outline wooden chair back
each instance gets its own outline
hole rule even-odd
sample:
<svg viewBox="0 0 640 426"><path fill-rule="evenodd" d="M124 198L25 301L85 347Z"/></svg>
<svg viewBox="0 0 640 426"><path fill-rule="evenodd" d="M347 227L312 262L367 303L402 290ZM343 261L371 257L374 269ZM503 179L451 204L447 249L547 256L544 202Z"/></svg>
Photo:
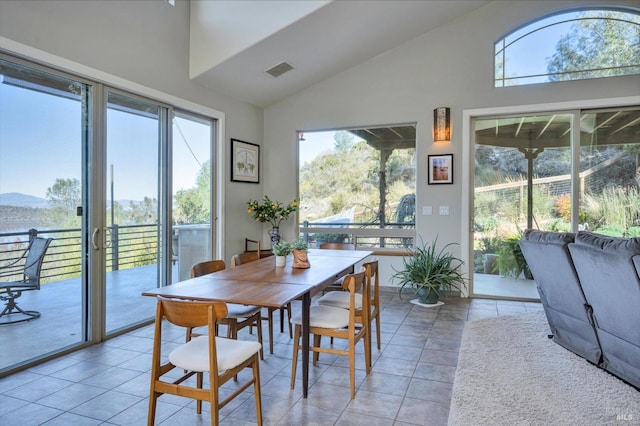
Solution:
<svg viewBox="0 0 640 426"><path fill-rule="evenodd" d="M197 277L211 273L217 272L225 269L226 267L224 260L211 260L209 261L205 261L192 266L191 273L191 278Z"/></svg>
<svg viewBox="0 0 640 426"><path fill-rule="evenodd" d="M172 324L182 327L197 327L209 325L210 320L213 326L219 320L225 318L228 311L225 302L213 302L189 301L178 299L174 299L158 298L158 315L160 315L160 319L164 318Z"/></svg>
<svg viewBox="0 0 640 426"><path fill-rule="evenodd" d="M233 256L231 260L231 267L233 268L237 266L255 261L260 259L260 254L257 252L246 252L244 253L240 253Z"/></svg>
<svg viewBox="0 0 640 426"><path fill-rule="evenodd" d="M325 249L344 250L355 250L355 244L349 243L322 243L319 245L319 249Z"/></svg>
<svg viewBox="0 0 640 426"><path fill-rule="evenodd" d="M247 238L245 238L245 252L249 252L253 251L257 252L260 257L261 249L261 241ZM249 245L254 245L254 249L250 249Z"/></svg>

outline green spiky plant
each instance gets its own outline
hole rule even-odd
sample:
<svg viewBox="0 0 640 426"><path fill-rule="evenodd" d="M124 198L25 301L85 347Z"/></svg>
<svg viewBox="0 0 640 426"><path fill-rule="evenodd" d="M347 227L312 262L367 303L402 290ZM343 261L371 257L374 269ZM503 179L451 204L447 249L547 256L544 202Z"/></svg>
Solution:
<svg viewBox="0 0 640 426"><path fill-rule="evenodd" d="M462 270L463 261L450 253L447 249L456 243L449 243L440 249L437 248L437 237L429 244L425 244L421 239L421 245L409 250L410 255L403 257L403 268L399 270L394 268L393 280L399 285L400 297L405 287L413 288L420 299L421 303L433 304L437 302L440 289L447 291L456 290L461 291L466 285L466 279Z"/></svg>

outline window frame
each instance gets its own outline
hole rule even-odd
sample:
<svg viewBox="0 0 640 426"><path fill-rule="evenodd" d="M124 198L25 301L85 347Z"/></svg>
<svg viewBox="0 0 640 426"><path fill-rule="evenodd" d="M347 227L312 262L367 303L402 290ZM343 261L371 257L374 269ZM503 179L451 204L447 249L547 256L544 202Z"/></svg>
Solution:
<svg viewBox="0 0 640 426"><path fill-rule="evenodd" d="M635 22L616 18L588 17L580 17L579 13L590 12L614 12L623 13L640 17L640 10L635 8L620 6L606 6L602 7L587 7L567 9L543 16L519 26L500 37L494 44L494 88L501 88L534 84L541 84L562 81L571 81L618 76L639 75L640 71L611 75L603 75L580 77L586 73L603 72L610 70L631 69L640 69L640 63L611 67L590 68L556 73L534 73L522 76L516 76L506 77L507 67L507 49L516 43L540 31L562 24L583 20L615 20L635 24ZM550 80L553 76L574 75L574 78L559 80ZM544 22L555 18L559 18L547 23ZM569 32L564 32L561 36L566 36ZM546 79L539 82L540 77ZM564 15L567 19L560 19ZM514 40L509 40L511 36Z"/></svg>

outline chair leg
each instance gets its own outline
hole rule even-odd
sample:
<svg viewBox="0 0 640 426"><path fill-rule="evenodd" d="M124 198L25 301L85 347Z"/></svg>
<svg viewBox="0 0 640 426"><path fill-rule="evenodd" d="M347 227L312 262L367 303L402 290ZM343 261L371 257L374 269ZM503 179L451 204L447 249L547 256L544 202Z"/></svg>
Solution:
<svg viewBox="0 0 640 426"><path fill-rule="evenodd" d="M316 347L320 347L321 345L321 335L315 334L314 336L313 343L314 341L313 346ZM313 365L315 366L317 363L319 359L319 352L315 351L314 350L313 357Z"/></svg>
<svg viewBox="0 0 640 426"><path fill-rule="evenodd" d="M264 361L263 339L262 326L261 321L262 323L261 314L259 313L258 312L256 324L258 341L259 342L261 346L260 351L260 359Z"/></svg>
<svg viewBox="0 0 640 426"><path fill-rule="evenodd" d="M232 323L228 324L227 325L227 338L237 340L237 331L238 333L237 326L237 322L235 319ZM234 381L237 382L238 378L236 374L234 377Z"/></svg>
<svg viewBox="0 0 640 426"><path fill-rule="evenodd" d="M378 350L381 350L381 329L380 318L380 314L379 310L377 310L376 315L376 330L377 346Z"/></svg>
<svg viewBox="0 0 640 426"><path fill-rule="evenodd" d="M0 318L13 314L21 314L25 316L15 320L0 320L0 324L10 324L32 320L40 317L40 312L31 310L24 310L19 307L16 302L16 299L20 297L22 293L22 291L15 292L11 291L5 294L5 296L1 297L0 300L6 301L6 305L4 309L0 313Z"/></svg>
<svg viewBox="0 0 640 426"><path fill-rule="evenodd" d="M147 422L147 426L154 426L155 422L155 415L158 395L155 391L152 383L149 400L149 404ZM152 382L156 380L155 378L152 378Z"/></svg>
<svg viewBox="0 0 640 426"><path fill-rule="evenodd" d="M211 426L218 426L219 422L219 413L220 409L219 402L220 401L219 388L218 386L214 386L215 377L213 376L218 374L218 372L209 372L210 392L210 398L209 398L211 417Z"/></svg>
<svg viewBox="0 0 640 426"><path fill-rule="evenodd" d="M290 302L286 307L288 319L288 325L290 338L293 338L293 333L291 321L292 313L292 306Z"/></svg>
<svg viewBox="0 0 640 426"><path fill-rule="evenodd" d="M352 338L349 341L349 355L350 381L351 399L355 399L355 343Z"/></svg>
<svg viewBox="0 0 640 426"><path fill-rule="evenodd" d="M197 372L196 374L197 388L202 390L203 386L203 373L201 372ZM196 401L196 408L197 414L201 414L202 410L202 400L198 399Z"/></svg>
<svg viewBox="0 0 640 426"><path fill-rule="evenodd" d="M364 340L363 345L364 343L365 355L365 369L367 376L371 371L372 356L371 343L371 335L370 322L365 332Z"/></svg>
<svg viewBox="0 0 640 426"><path fill-rule="evenodd" d="M293 343L292 367L291 378L291 389L294 389L296 373L299 348L299 343L301 332L301 326L298 324L296 324L295 327Z"/></svg>
<svg viewBox="0 0 640 426"><path fill-rule="evenodd" d="M274 350L273 323L273 313L274 309L269 307L268 312L269 342L269 346L270 354L274 354Z"/></svg>
<svg viewBox="0 0 640 426"><path fill-rule="evenodd" d="M253 367L254 389L254 393L256 408L256 414L257 422L258 426L262 426L262 417L261 394L261 390L259 368L259 362L258 357L254 355Z"/></svg>

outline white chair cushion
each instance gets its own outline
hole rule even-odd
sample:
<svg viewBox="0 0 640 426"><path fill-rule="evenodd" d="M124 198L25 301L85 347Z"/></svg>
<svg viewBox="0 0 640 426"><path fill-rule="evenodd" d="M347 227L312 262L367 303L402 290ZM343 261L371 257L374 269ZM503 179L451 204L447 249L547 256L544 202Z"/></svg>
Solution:
<svg viewBox="0 0 640 426"><path fill-rule="evenodd" d="M342 291L334 291L327 293L317 300L317 303L320 305L332 306L344 309L350 309L350 292ZM358 293L355 296L355 309L362 309L362 295Z"/></svg>
<svg viewBox="0 0 640 426"><path fill-rule="evenodd" d="M334 329L348 327L349 323L349 310L329 306L315 305L310 308L310 327L331 328L336 328ZM291 321L294 324L302 324L302 317L301 312L292 316Z"/></svg>
<svg viewBox="0 0 640 426"><path fill-rule="evenodd" d="M228 303L227 306L228 312L226 318L244 318L249 317L253 315L258 312L260 312L261 308L256 306L251 305L233 304Z"/></svg>
<svg viewBox="0 0 640 426"><path fill-rule="evenodd" d="M205 372L209 370L208 336L200 336L180 346L171 352L168 357L170 362L177 367L190 371ZM259 351L261 347L260 343L216 337L216 345L218 368L222 371L235 367L246 360Z"/></svg>

